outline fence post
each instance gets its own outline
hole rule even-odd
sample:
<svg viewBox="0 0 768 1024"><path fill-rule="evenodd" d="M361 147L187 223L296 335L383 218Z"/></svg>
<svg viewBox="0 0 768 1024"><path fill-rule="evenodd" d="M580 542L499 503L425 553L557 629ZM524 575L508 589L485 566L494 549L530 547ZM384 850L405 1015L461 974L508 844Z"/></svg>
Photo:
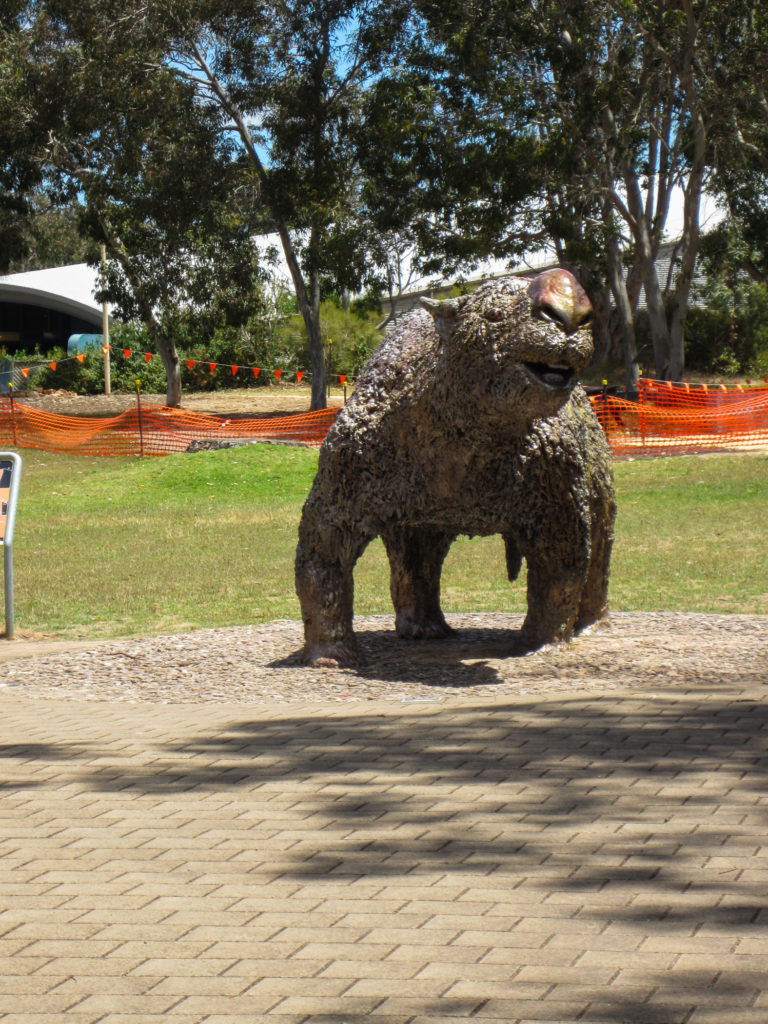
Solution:
<svg viewBox="0 0 768 1024"><path fill-rule="evenodd" d="M11 452L0 452L0 544L3 548L4 554L5 639L14 639L13 564L13 550L12 546L15 517L22 461L18 454Z"/></svg>
<svg viewBox="0 0 768 1024"><path fill-rule="evenodd" d="M9 390L10 406L10 411L14 446L17 446L17 429L16 425L14 401L12 375L8 385Z"/></svg>
<svg viewBox="0 0 768 1024"><path fill-rule="evenodd" d="M142 410L140 394L140 379L136 379L137 408L138 416L138 421L140 441L140 457L143 458L144 454L143 437L143 433Z"/></svg>

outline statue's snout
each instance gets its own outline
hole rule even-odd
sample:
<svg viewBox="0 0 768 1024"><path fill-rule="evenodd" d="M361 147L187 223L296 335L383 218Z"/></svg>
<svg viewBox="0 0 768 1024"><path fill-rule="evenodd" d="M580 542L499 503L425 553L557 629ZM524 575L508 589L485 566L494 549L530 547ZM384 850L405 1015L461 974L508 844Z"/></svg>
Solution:
<svg viewBox="0 0 768 1024"><path fill-rule="evenodd" d="M592 322L593 308L586 293L575 277L566 270L559 268L543 272L536 276L528 287L528 293L531 300L533 315L540 319L557 324L567 336Z"/></svg>

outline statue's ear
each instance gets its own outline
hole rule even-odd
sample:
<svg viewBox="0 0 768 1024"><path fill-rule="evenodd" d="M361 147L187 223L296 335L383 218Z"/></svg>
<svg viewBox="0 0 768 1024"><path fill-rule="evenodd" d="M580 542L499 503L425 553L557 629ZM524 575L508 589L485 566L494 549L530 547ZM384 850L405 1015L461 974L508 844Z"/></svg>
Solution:
<svg viewBox="0 0 768 1024"><path fill-rule="evenodd" d="M452 335L455 317L466 302L467 296L459 296L451 299L439 299L421 298L420 303L434 318L436 330L440 336L446 339Z"/></svg>

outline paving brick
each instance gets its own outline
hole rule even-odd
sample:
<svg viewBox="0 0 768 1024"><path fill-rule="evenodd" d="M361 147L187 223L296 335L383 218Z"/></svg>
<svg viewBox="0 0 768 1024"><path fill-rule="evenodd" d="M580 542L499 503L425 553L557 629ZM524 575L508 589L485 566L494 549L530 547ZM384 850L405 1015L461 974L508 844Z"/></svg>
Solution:
<svg viewBox="0 0 768 1024"><path fill-rule="evenodd" d="M66 979L66 975L36 975L14 973L0 976L0 995L24 995L45 994L58 986Z"/></svg>
<svg viewBox="0 0 768 1024"><path fill-rule="evenodd" d="M494 946L507 948L534 949L542 947L549 939L552 934L552 925L540 931L498 930L500 931L470 930L462 931L456 937L453 945L477 947L487 949Z"/></svg>
<svg viewBox="0 0 768 1024"><path fill-rule="evenodd" d="M539 1001L491 998L481 1006L481 1017L488 1020L500 1020L508 1022L525 1020L531 1022L545 1022L549 1024L554 1020L573 1021L579 1019L586 1009L588 1004L585 1000L573 1000L561 1001L551 1000Z"/></svg>
<svg viewBox="0 0 768 1024"><path fill-rule="evenodd" d="M428 708L404 708L399 702L291 707L172 706L75 705L71 702L18 703L1 695L0 744L29 736L30 752L23 764L5 760L30 790L0 792L0 994L18 978L27 998L74 997L72 1007L41 1003L48 1016L82 1024L345 1024L368 1017L382 1024L431 1024L470 1017L477 1024L505 1021L645 1020L670 1024L765 1024L768 946L756 917L764 903L768 842L761 791L763 720L745 714L727 692L683 692L656 680L665 696L650 701L633 692L484 701L462 694ZM21 1003L2 1020L15 1024L41 1008ZM64 760L37 756L35 742L66 753ZM216 785L197 786L197 772L219 775ZM727 758L731 735L739 754L737 772ZM429 771L418 757L429 749Z"/></svg>
<svg viewBox="0 0 768 1024"><path fill-rule="evenodd" d="M183 974L179 976L172 976L161 979L151 989L153 995L173 995L177 996L208 995L212 997L217 996L240 996L251 986L252 981L244 977L232 976L213 976L209 974L196 977Z"/></svg>
<svg viewBox="0 0 768 1024"><path fill-rule="evenodd" d="M0 993L0 1014L19 1013L32 1013L52 1015L63 1015L76 1006L80 1001L77 997L67 996L49 992L44 994L38 993ZM90 1008L76 1007L79 1013L91 1013Z"/></svg>
<svg viewBox="0 0 768 1024"><path fill-rule="evenodd" d="M6 1013L3 1017L3 1024L51 1024L56 1018L48 1013L19 1010ZM95 1018L91 1013L82 1014L69 1010L66 1015L67 1024L94 1024ZM189 1024L198 1024L197 1020ZM179 1022L179 1024L187 1024L187 1022ZM138 1024L134 1018L133 1024ZM164 1024L171 1024L171 1022L164 1022Z"/></svg>
<svg viewBox="0 0 768 1024"><path fill-rule="evenodd" d="M516 949L509 947L495 947L486 951L482 958L481 963L486 964L499 964L516 969L524 965L545 965L554 967L565 966L571 966L575 963L585 954L581 949L552 947L548 944L541 948L533 949Z"/></svg>
<svg viewBox="0 0 768 1024"><path fill-rule="evenodd" d="M311 1015L314 1020L321 1019L326 1015L332 1015L341 1016L347 1019L351 1017L362 1017L373 1012L382 1001L381 997L322 997L297 995L288 997L276 1003L275 1012L279 1014Z"/></svg>

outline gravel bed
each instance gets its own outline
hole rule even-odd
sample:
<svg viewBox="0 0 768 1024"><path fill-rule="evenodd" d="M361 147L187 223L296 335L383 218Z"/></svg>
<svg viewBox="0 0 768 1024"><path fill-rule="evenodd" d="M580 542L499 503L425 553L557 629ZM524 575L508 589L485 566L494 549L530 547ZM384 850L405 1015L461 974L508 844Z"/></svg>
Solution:
<svg viewBox="0 0 768 1024"><path fill-rule="evenodd" d="M300 666L301 623L278 621L256 626L196 630L183 634L115 641L85 649L10 660L0 666L0 694L38 698L65 697L72 700L173 703L297 703L381 699L406 702L443 701L455 696L503 697L508 695L619 688L658 683L717 690L733 686L768 685L768 616L661 613L613 613L611 626L578 638L571 645L551 647L524 657L508 657L512 633L522 625L520 615L486 614L447 616L456 633L444 641L402 642L395 637L390 616L356 618L355 627L368 664L361 670L310 669Z"/></svg>

